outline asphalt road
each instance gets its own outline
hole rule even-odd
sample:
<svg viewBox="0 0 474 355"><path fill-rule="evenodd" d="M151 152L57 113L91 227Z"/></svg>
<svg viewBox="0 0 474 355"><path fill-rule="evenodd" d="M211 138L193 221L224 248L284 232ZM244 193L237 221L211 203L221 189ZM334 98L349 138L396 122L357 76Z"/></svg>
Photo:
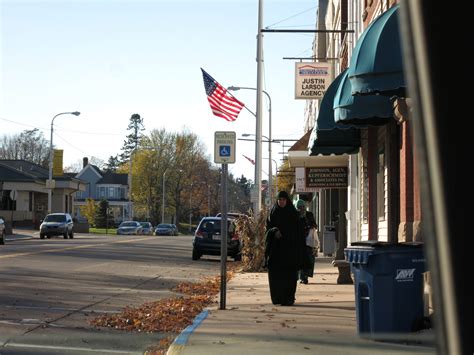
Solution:
<svg viewBox="0 0 474 355"><path fill-rule="evenodd" d="M191 261L191 236L160 237L154 236L111 236L76 234L74 239L53 238L41 240L35 231L30 237L8 238L6 244L0 247L0 354L141 354L149 346L157 344L164 334L141 334L102 328L98 329L89 326L89 320L100 314L120 312L125 306L134 306L175 295L170 289L182 281L198 281L204 276L214 276L220 273L219 258L203 258L198 261Z"/></svg>

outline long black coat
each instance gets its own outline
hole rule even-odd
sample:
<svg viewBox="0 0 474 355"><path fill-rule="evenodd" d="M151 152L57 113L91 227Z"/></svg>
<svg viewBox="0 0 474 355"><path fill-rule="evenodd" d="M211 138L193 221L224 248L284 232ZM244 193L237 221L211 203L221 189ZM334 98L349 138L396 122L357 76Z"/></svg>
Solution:
<svg viewBox="0 0 474 355"><path fill-rule="evenodd" d="M266 223L266 246L265 253L269 270L292 270L296 271L302 268L305 263L305 241L304 228L297 211L290 201L283 209L276 202L272 209ZM281 232L281 237L277 239L276 234L277 229Z"/></svg>

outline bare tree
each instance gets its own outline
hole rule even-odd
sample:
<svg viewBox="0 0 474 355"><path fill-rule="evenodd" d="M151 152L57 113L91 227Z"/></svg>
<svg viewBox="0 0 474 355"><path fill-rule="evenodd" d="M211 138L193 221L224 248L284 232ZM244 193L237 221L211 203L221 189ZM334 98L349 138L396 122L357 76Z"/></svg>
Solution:
<svg viewBox="0 0 474 355"><path fill-rule="evenodd" d="M37 128L30 130L26 130L18 134L11 136L3 135L0 139L0 159L24 160L46 167L48 166L49 148L49 141L45 139L42 132L41 132Z"/></svg>

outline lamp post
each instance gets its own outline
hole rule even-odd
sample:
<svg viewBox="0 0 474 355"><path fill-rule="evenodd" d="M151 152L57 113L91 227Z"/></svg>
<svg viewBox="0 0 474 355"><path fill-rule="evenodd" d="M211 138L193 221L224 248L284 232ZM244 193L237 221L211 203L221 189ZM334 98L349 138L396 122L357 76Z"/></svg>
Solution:
<svg viewBox="0 0 474 355"><path fill-rule="evenodd" d="M51 123L50 143L49 158L49 177L47 186L48 188L48 213L52 213L52 190L53 186L52 179L53 173L52 175L53 163L53 126L55 118L61 115L70 114L77 116L79 116L81 112L75 111L73 112L63 112L55 115L52 120Z"/></svg>
<svg viewBox="0 0 474 355"><path fill-rule="evenodd" d="M268 149L269 159L269 183L270 191L272 191L272 165L271 161L272 157L272 150L271 146L272 140L272 111L271 98L269 94L264 90L260 90L267 96L269 103L269 137L266 137L260 134L260 143L261 141L261 137L267 138L269 144ZM257 88L246 87L242 87L230 86L227 90L236 91L241 89L252 90L257 91ZM257 131L256 136L256 140L258 144L259 139L259 135ZM256 153L256 162L260 158ZM254 177L257 178L257 173Z"/></svg>
<svg viewBox="0 0 474 355"><path fill-rule="evenodd" d="M162 201L162 214L161 223L164 223L165 213L165 178L167 170L165 168L164 174L163 172L162 193L163 194Z"/></svg>
<svg viewBox="0 0 474 355"><path fill-rule="evenodd" d="M272 141L271 138L271 134L269 138L268 136L262 135L263 138L267 139L268 143L269 164L268 177L268 183L270 191L270 196L271 196L273 189L273 183L272 164L272 153L271 144L274 143L280 142L278 141ZM254 134L244 133L241 135L244 137L255 136Z"/></svg>

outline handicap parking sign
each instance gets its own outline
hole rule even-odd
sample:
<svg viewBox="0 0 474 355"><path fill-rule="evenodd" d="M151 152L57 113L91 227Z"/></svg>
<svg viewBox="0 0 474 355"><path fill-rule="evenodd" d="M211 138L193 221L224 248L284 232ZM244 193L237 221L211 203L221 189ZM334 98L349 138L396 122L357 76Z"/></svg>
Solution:
<svg viewBox="0 0 474 355"><path fill-rule="evenodd" d="M215 132L214 160L215 163L226 164L235 163L235 152L236 132L231 132L221 131L219 132Z"/></svg>
<svg viewBox="0 0 474 355"><path fill-rule="evenodd" d="M231 147L228 145L221 145L220 148L220 156L223 157L230 157L231 153Z"/></svg>

